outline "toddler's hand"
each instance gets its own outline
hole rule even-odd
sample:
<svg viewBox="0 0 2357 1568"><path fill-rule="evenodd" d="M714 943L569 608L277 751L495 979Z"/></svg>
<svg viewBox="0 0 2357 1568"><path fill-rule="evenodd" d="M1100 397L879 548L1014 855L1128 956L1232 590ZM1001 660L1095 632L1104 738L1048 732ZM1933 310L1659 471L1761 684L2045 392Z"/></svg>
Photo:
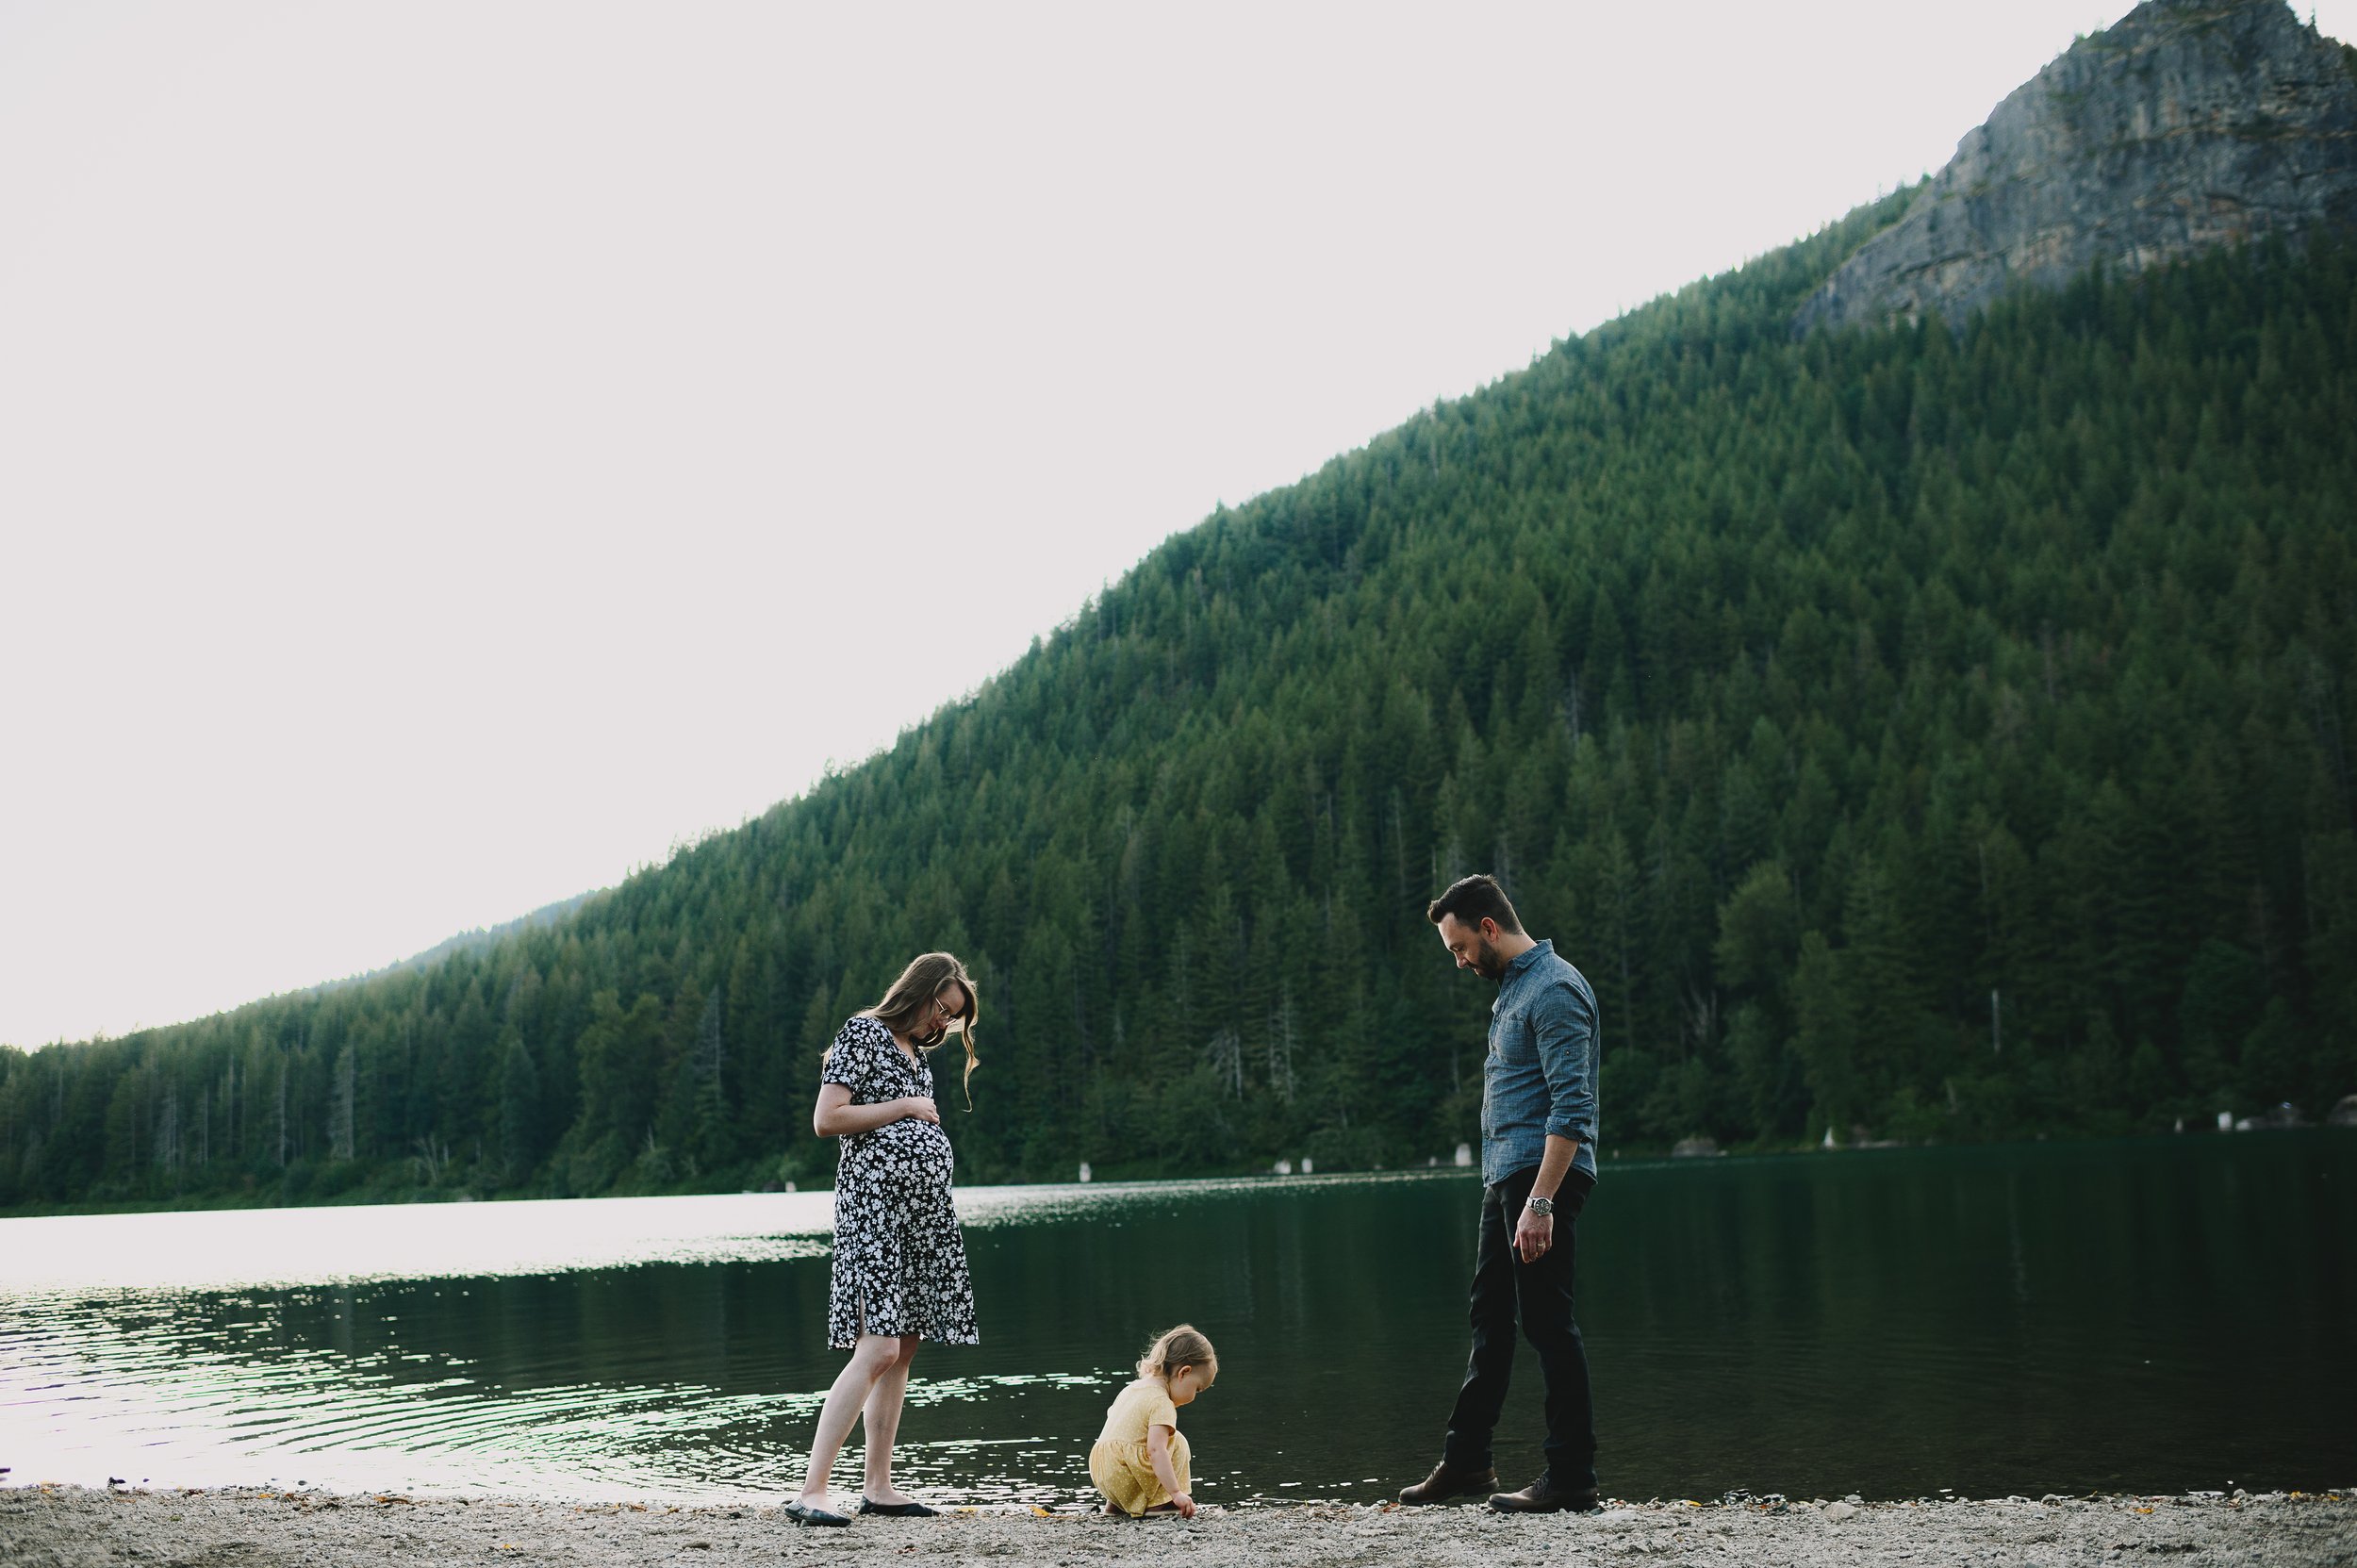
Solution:
<svg viewBox="0 0 2357 1568"><path fill-rule="evenodd" d="M926 1097L905 1097L897 1102L901 1109L904 1119L916 1119L936 1124L940 1123L941 1117L934 1100Z"/></svg>
<svg viewBox="0 0 2357 1568"><path fill-rule="evenodd" d="M1195 1504L1188 1493L1173 1494L1172 1502L1182 1518L1192 1519L1197 1511Z"/></svg>

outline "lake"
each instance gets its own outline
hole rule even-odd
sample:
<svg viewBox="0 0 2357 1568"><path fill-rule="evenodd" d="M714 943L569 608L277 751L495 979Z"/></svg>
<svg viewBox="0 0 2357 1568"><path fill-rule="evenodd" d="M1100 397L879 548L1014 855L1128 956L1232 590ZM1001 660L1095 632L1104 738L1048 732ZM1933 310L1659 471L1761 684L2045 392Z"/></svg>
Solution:
<svg viewBox="0 0 2357 1568"><path fill-rule="evenodd" d="M1607 1494L1705 1498L1734 1489L1823 1496L2347 1486L2357 1482L2357 1132L2327 1131L1644 1163L1612 1161L1577 1230L1580 1319L1591 1349ZM506 1492L575 1498L775 1500L794 1490L816 1411L842 1358L823 1347L832 1199L826 1193L0 1220L0 1482L299 1483L339 1490ZM1182 1414L1205 1501L1381 1498L1430 1465L1462 1364L1476 1181L1452 1172L963 1190L984 1345L919 1352L897 1476L936 1502L1066 1504L1087 1492L1085 1452L1129 1362L1155 1329L1191 1319L1221 1348L1219 1386ZM1538 1369L1525 1345L1498 1449L1508 1486L1536 1473L1541 1433ZM839 1491L857 1484L856 1451L836 1471Z"/></svg>

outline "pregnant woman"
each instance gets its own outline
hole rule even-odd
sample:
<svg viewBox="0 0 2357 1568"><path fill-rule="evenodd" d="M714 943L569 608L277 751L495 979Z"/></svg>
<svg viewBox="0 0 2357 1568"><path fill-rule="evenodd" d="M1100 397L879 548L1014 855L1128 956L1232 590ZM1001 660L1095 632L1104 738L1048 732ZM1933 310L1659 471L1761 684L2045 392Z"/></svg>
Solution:
<svg viewBox="0 0 2357 1568"><path fill-rule="evenodd" d="M827 1507L830 1474L855 1417L865 1416L865 1474L859 1513L909 1516L937 1512L894 1489L889 1469L911 1365L920 1339L967 1345L979 1343L969 1272L950 1190L954 1158L938 1112L927 1056L955 1031L964 1038L966 1079L974 1068L975 992L966 969L949 953L927 953L915 959L876 1006L847 1020L827 1053L813 1124L818 1135L840 1137L829 1345L852 1353L821 1411L801 1494L783 1510L799 1525L846 1526L849 1519Z"/></svg>

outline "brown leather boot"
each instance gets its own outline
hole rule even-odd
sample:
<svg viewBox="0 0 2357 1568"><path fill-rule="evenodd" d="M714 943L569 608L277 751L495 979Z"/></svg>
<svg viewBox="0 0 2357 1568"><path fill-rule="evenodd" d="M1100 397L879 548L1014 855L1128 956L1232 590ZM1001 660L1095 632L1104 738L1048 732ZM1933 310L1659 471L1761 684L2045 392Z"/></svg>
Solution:
<svg viewBox="0 0 2357 1568"><path fill-rule="evenodd" d="M1560 1511L1588 1512L1600 1507L1599 1494L1591 1490L1576 1492L1556 1486L1549 1476L1543 1475L1520 1492L1495 1494L1489 1498L1490 1508L1502 1512L1550 1512Z"/></svg>
<svg viewBox="0 0 2357 1568"><path fill-rule="evenodd" d="M1495 1469L1488 1467L1478 1470L1455 1466L1443 1459L1424 1481L1403 1489L1397 1495L1402 1504L1416 1506L1440 1503L1456 1497L1477 1495L1492 1492L1497 1484Z"/></svg>

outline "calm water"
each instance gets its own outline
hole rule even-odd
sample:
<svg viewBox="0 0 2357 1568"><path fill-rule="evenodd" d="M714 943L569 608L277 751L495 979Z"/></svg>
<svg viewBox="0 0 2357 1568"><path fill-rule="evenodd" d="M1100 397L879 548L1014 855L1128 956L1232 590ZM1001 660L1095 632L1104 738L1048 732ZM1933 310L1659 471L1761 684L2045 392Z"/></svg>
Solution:
<svg viewBox="0 0 2357 1568"><path fill-rule="evenodd" d="M2357 1481L2357 1134L2324 1132L1611 1166L1578 1231L1581 1316L1592 1357L1607 1493L1709 1497L1733 1487L1816 1495L2347 1485ZM0 1481L304 1482L331 1488L525 1492L573 1497L777 1498L799 1480L799 1453L840 1358L823 1348L831 1199L820 1195L0 1220ZM985 1345L921 1351L902 1434L900 1478L940 1501L1063 1503L1086 1491L1085 1451L1128 1362L1151 1331L1188 1317L1223 1349L1220 1386L1183 1414L1206 1500L1378 1496L1419 1476L1432 1459L1464 1356L1463 1296L1478 1188L1468 1176L1414 1175L963 1192ZM1510 1485L1538 1465L1538 1371L1525 1351L1498 1456Z"/></svg>

